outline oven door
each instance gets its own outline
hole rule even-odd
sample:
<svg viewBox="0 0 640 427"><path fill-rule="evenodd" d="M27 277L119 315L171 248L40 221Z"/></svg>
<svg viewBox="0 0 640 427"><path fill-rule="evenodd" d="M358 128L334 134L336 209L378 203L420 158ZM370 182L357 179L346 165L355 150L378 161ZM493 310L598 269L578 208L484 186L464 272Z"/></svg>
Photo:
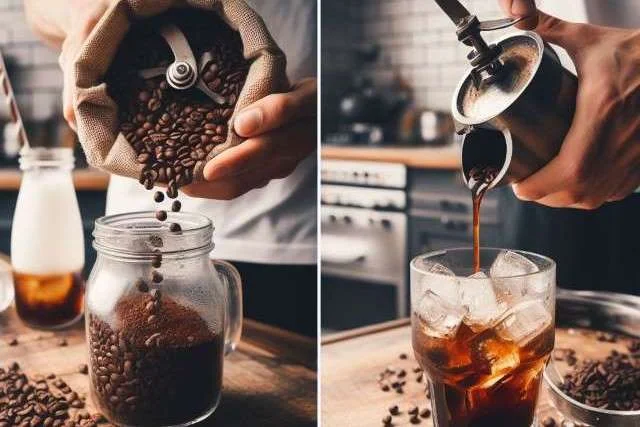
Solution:
<svg viewBox="0 0 640 427"><path fill-rule="evenodd" d="M365 209L322 205L321 263L322 267L322 310L323 328L334 330L350 328L406 316L408 312L407 258L407 215L401 212L388 212Z"/></svg>

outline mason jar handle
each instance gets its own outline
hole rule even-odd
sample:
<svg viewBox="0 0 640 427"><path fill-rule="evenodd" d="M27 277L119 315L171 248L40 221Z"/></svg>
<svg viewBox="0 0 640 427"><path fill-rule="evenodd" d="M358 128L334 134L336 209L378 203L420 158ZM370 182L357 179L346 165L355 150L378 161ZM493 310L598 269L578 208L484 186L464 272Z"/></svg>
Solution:
<svg viewBox="0 0 640 427"><path fill-rule="evenodd" d="M238 270L231 264L225 261L219 260L211 260L225 287L227 299L226 304L225 348L225 356L234 351L241 337L242 332L243 314L242 291L242 281Z"/></svg>

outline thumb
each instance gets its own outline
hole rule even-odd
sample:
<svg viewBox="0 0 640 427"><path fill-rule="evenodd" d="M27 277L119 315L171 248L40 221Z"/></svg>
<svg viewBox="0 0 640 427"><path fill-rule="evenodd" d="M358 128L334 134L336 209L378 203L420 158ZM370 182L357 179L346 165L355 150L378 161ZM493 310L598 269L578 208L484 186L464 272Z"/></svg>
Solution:
<svg viewBox="0 0 640 427"><path fill-rule="evenodd" d="M538 24L535 30L545 41L552 43L564 48L572 57L579 49L584 43L583 37L585 28L587 24L569 22L540 11L538 13Z"/></svg>

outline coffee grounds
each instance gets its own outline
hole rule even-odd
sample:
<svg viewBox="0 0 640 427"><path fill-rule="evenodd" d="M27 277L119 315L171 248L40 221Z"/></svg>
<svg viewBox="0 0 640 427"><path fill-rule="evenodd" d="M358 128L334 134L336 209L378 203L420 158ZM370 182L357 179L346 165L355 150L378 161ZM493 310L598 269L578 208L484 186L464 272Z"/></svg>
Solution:
<svg viewBox="0 0 640 427"><path fill-rule="evenodd" d="M560 387L563 392L582 403L603 409L616 410L640 410L640 340L635 340L629 346L629 353L623 353L613 350L607 358L601 361L591 360L586 360L576 366L573 371L565 375L565 381Z"/></svg>
<svg viewBox="0 0 640 427"><path fill-rule="evenodd" d="M167 195L171 198L177 197L177 189L192 182L196 162L205 160L208 154L218 145L226 142L228 130L227 125L248 74L249 63L243 56L243 46L239 34L228 26L217 14L201 10L188 9L170 11L134 24L122 43L105 79L108 85L109 93L119 106L119 129L137 153L137 162L145 166L138 180L149 190L157 182L167 184ZM212 58L199 72L206 86L226 99L223 105L217 104L196 87L185 90L176 90L169 86L164 75L146 80L139 76L138 72L143 69L168 66L174 59L169 47L158 31L161 26L168 23L173 23L182 30L190 44L197 62L206 51Z"/></svg>
<svg viewBox="0 0 640 427"><path fill-rule="evenodd" d="M91 356L91 377L94 400L108 418L117 423L140 426L151 426L177 424L192 420L204 414L215 405L220 395L222 380L223 337L210 331L205 321L193 310L180 304L168 297L157 293L139 294L122 299L115 308L116 321L112 325L91 313L89 319L89 341Z"/></svg>
<svg viewBox="0 0 640 427"><path fill-rule="evenodd" d="M40 375L35 375L30 378L21 369L17 362L13 362L5 369L0 367L0 427L11 427L15 426L26 427L40 426L53 427L72 427L77 426L94 427L106 421L101 413L90 415L85 409L85 397L80 396L69 387L64 381L52 374L46 376Z"/></svg>

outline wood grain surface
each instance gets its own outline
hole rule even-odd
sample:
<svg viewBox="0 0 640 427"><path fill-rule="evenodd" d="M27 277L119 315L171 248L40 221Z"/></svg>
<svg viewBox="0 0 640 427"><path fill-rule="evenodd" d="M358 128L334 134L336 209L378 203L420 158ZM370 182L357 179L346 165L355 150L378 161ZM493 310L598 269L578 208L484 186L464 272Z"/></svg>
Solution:
<svg viewBox="0 0 640 427"><path fill-rule="evenodd" d="M417 366L411 345L411 333L408 319L352 331L336 336L329 336L323 340L321 351L321 364L322 368L321 387L322 427L359 427L382 426L382 418L389 414L388 407L398 404L402 414L393 418L393 426L412 426L406 411L414 404L420 408L430 407L430 403L425 396L425 382L418 383L411 369ZM626 342L610 343L598 342L592 332L556 329L556 348L574 348L579 360L586 358L598 359L607 356L610 350L624 351ZM393 389L387 392L381 390L377 382L377 375L390 366L408 371L407 382L403 394L397 394ZM537 410L538 420L552 415L558 423L564 418L553 407L547 386L543 387ZM422 419L419 425L426 427L433 426L432 418ZM402 361L399 356L402 352L409 357ZM566 368L566 364L556 362L562 370Z"/></svg>
<svg viewBox="0 0 640 427"><path fill-rule="evenodd" d="M73 179L76 190L91 190L95 191L106 190L109 182L109 174L92 168L88 168L86 169L78 169L73 172ZM0 169L0 190L18 190L20 187L21 179L22 175L20 170L14 169Z"/></svg>
<svg viewBox="0 0 640 427"><path fill-rule="evenodd" d="M224 372L224 386L222 400L216 412L207 420L197 426L222 426L309 427L317 425L316 383L316 344L314 340L245 319L242 340L236 351L225 359ZM83 323L78 324L71 329L61 332L45 332L27 328L17 317L16 311L12 308L0 315L0 367L16 360L27 375L54 373L63 379L75 392L88 394L88 376L78 373L78 366L87 361L87 354ZM9 341L16 336L19 342L18 346L9 346ZM96 412L89 398L87 408L91 413ZM69 344L63 347L58 344L63 336Z"/></svg>
<svg viewBox="0 0 640 427"><path fill-rule="evenodd" d="M460 149L458 145L451 145L439 147L348 147L324 145L321 150L322 159L352 160L400 163L413 168L455 170L459 170L461 166Z"/></svg>

